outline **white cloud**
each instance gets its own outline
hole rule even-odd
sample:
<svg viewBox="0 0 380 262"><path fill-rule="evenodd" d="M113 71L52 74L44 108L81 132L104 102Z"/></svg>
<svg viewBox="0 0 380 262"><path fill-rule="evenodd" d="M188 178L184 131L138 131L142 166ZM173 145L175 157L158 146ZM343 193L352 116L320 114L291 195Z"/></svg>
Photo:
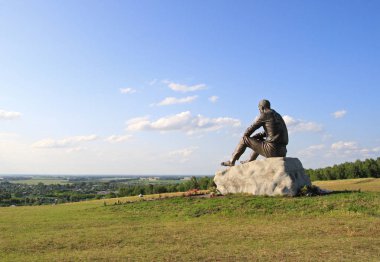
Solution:
<svg viewBox="0 0 380 262"><path fill-rule="evenodd" d="M292 117L287 115L286 114L283 118L285 122L290 133L303 132L317 132L322 131L322 125L319 124L314 122L308 122L303 120L295 119Z"/></svg>
<svg viewBox="0 0 380 262"><path fill-rule="evenodd" d="M310 157L315 155L316 153L321 152L326 149L326 145L322 144L318 144L316 145L312 145L306 148L299 151L298 154L299 156L304 157Z"/></svg>
<svg viewBox="0 0 380 262"><path fill-rule="evenodd" d="M298 151L298 156L313 159L317 157L320 161L322 158L329 161L330 163L332 159L335 160L331 163L335 163L341 161L353 161L356 159L360 159L372 157L376 157L380 151L380 147L376 147L370 148L361 147L356 141L338 141L329 145L323 144L310 146L302 150Z"/></svg>
<svg viewBox="0 0 380 262"><path fill-rule="evenodd" d="M132 88L120 88L120 92L123 94L132 94L136 92L136 90Z"/></svg>
<svg viewBox="0 0 380 262"><path fill-rule="evenodd" d="M331 147L332 150L353 150L358 149L358 147L357 142L353 141L349 141L347 142L343 141L339 141L337 142L332 144Z"/></svg>
<svg viewBox="0 0 380 262"><path fill-rule="evenodd" d="M227 117L212 118L208 118L204 116L200 115L193 116L190 111L186 111L177 114L164 117L158 119L154 121L150 121L148 117L144 117L136 118L127 121L127 130L132 131L154 130L157 131L182 131L190 135L195 133L213 131L218 130L222 128L229 127L240 127L241 123L240 120Z"/></svg>
<svg viewBox="0 0 380 262"><path fill-rule="evenodd" d="M213 103L216 103L219 98L218 96L211 96L210 98L209 96L209 101Z"/></svg>
<svg viewBox="0 0 380 262"><path fill-rule="evenodd" d="M147 130L150 128L150 124L149 117L145 116L146 117L141 117L133 118L127 121L127 130L132 131Z"/></svg>
<svg viewBox="0 0 380 262"><path fill-rule="evenodd" d="M38 141L32 145L33 147L38 148L74 148L76 147L83 142L89 142L97 139L99 138L95 135L90 135L86 136L78 136L68 137L63 139L57 140L49 138Z"/></svg>
<svg viewBox="0 0 380 262"><path fill-rule="evenodd" d="M165 80L164 83L168 85L168 87L174 91L179 92L191 92L201 90L206 88L206 86L205 84L201 84L193 85L192 86L176 83L168 81Z"/></svg>
<svg viewBox="0 0 380 262"><path fill-rule="evenodd" d="M169 157L181 163L188 162L190 157L198 147L193 147L195 146L191 147L190 147L177 150L169 152Z"/></svg>
<svg viewBox="0 0 380 262"><path fill-rule="evenodd" d="M66 151L66 153L71 153L83 151L87 149L87 148L79 146L78 147L68 148Z"/></svg>
<svg viewBox="0 0 380 262"><path fill-rule="evenodd" d="M186 111L172 116L169 116L161 118L155 121L150 124L152 128L152 129L161 130L173 130L180 129L187 125L191 120L192 117L190 112Z"/></svg>
<svg viewBox="0 0 380 262"><path fill-rule="evenodd" d="M19 118L21 115L21 113L17 112L7 111L3 110L0 110L0 119L9 120Z"/></svg>
<svg viewBox="0 0 380 262"><path fill-rule="evenodd" d="M159 106L163 106L177 104L184 104L193 102L196 98L197 100L197 96L189 96L187 97L182 98L168 97L166 98L157 104Z"/></svg>
<svg viewBox="0 0 380 262"><path fill-rule="evenodd" d="M133 135L128 135L128 134L126 135L114 135L110 136L105 139L106 142L115 143L123 142L131 138L132 136Z"/></svg>
<svg viewBox="0 0 380 262"><path fill-rule="evenodd" d="M337 111L333 113L332 114L334 118L341 118L345 116L347 112L346 110L340 110L338 111Z"/></svg>
<svg viewBox="0 0 380 262"><path fill-rule="evenodd" d="M376 147L370 148L362 147L355 141L339 141L335 143L334 142L331 146L331 150L326 154L326 157L345 158L349 160L360 159L379 156L378 155L379 150L380 152L380 147Z"/></svg>

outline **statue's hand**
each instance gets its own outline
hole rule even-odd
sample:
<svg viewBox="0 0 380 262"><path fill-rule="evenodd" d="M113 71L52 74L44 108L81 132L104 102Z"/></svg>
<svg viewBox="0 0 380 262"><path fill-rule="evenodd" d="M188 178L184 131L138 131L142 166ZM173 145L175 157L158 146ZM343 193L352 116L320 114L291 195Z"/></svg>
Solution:
<svg viewBox="0 0 380 262"><path fill-rule="evenodd" d="M255 134L255 135L251 137L257 139L262 139L262 135L259 133L260 134Z"/></svg>
<svg viewBox="0 0 380 262"><path fill-rule="evenodd" d="M263 140L265 136L266 135L262 133L258 133L256 134L251 138L254 138L259 140Z"/></svg>

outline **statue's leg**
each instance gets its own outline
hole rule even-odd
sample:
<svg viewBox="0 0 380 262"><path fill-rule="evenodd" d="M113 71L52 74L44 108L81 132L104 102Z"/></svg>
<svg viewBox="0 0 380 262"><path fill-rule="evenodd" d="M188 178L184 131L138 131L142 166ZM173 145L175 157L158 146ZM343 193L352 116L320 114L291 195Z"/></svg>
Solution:
<svg viewBox="0 0 380 262"><path fill-rule="evenodd" d="M241 161L242 164L256 160L259 155L261 155L265 157L268 157L264 149L265 142L259 139L258 139L247 137L244 138L246 146L252 149L253 151L249 159L245 161Z"/></svg>
<svg viewBox="0 0 380 262"><path fill-rule="evenodd" d="M245 143L244 139L242 138L239 143L234 152L232 156L231 162L234 164L241 156L245 151L247 147L247 145Z"/></svg>
<svg viewBox="0 0 380 262"><path fill-rule="evenodd" d="M259 155L259 153L258 153L254 151L253 151L249 159L248 160L240 161L241 164L243 164L256 160Z"/></svg>
<svg viewBox="0 0 380 262"><path fill-rule="evenodd" d="M242 138L239 143L234 152L230 161L226 161L221 163L221 165L226 166L234 166L236 161L238 160L245 151L247 147L247 145L245 143L244 138Z"/></svg>

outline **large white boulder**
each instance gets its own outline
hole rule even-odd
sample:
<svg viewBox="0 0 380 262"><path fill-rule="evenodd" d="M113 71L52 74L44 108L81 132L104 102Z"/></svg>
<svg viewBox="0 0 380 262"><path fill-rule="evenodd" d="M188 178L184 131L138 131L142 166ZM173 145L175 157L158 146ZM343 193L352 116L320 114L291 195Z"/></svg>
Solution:
<svg viewBox="0 0 380 262"><path fill-rule="evenodd" d="M311 186L310 178L306 175L302 164L298 158L276 157L257 160L244 164L231 167L221 171L216 172L214 179L217 188L222 194L235 193L247 193L255 195L266 195L271 196L276 195L293 196L297 194L299 189L306 185Z"/></svg>

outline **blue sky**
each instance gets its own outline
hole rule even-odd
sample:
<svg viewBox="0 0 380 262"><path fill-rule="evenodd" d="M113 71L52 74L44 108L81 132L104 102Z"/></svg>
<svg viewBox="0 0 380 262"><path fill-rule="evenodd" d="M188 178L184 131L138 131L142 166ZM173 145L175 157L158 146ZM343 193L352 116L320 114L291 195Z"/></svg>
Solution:
<svg viewBox="0 0 380 262"><path fill-rule="evenodd" d="M228 159L244 130L258 116L257 103L263 98L269 99L274 109L284 116L290 133L288 157L298 157L306 168L322 167L348 161L380 156L379 84L380 80L380 32L379 1L152 1L10 1L0 1L0 174L34 173L39 174L213 174L219 167L220 162Z"/></svg>

